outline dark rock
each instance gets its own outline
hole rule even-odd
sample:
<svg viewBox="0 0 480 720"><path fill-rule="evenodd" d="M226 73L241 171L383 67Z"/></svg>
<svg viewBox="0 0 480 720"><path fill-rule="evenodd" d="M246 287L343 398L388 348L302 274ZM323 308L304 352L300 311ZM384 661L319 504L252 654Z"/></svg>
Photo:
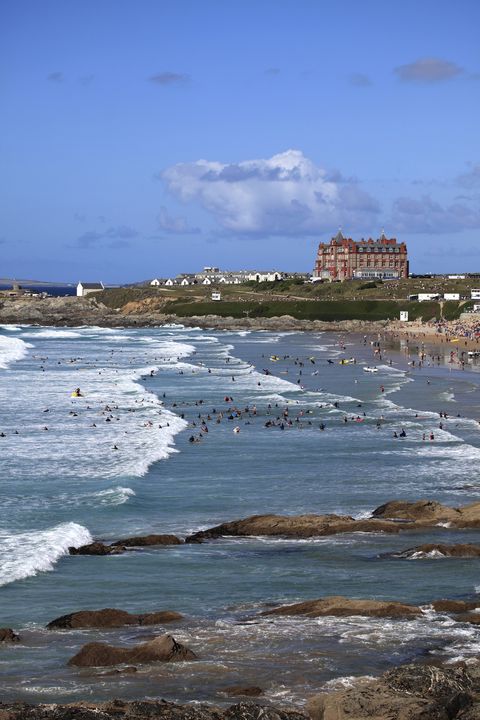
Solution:
<svg viewBox="0 0 480 720"><path fill-rule="evenodd" d="M121 554L125 552L125 548L121 546L116 546L106 545L101 542L94 542L77 548L73 547L69 547L69 555L96 555L100 556Z"/></svg>
<svg viewBox="0 0 480 720"><path fill-rule="evenodd" d="M117 541L111 544L111 547L123 546L124 547L134 547L155 546L162 545L166 546L183 544L181 540L174 535L168 534L151 534L149 535L132 537Z"/></svg>
<svg viewBox="0 0 480 720"><path fill-rule="evenodd" d="M128 666L121 669L116 668L112 670L102 673L102 677L106 676L110 676L122 674L134 674L138 672L138 668L134 666Z"/></svg>
<svg viewBox="0 0 480 720"><path fill-rule="evenodd" d="M474 625L480 625L480 613L467 613L463 614L457 615L454 619L459 622L467 622Z"/></svg>
<svg viewBox="0 0 480 720"><path fill-rule="evenodd" d="M432 601L431 605L436 612L457 613L464 613L480 607L480 600L475 601L449 600L444 599L440 600Z"/></svg>
<svg viewBox="0 0 480 720"><path fill-rule="evenodd" d="M278 615L282 616L303 615L308 617L335 616L339 617L358 616L401 618L415 617L421 615L421 611L418 607L397 602L345 598L340 595L283 606L260 613L265 616Z"/></svg>
<svg viewBox="0 0 480 720"><path fill-rule="evenodd" d="M311 699L308 705L311 720L396 720L449 720L460 717L459 713L471 706L473 701L472 680L464 668L441 668L424 665L408 665L391 670L377 680L369 681L360 681L352 687L329 693L318 695Z"/></svg>
<svg viewBox="0 0 480 720"><path fill-rule="evenodd" d="M365 532L376 532L397 533L403 530L439 526L462 528L473 528L480 527L480 502L458 508L450 508L433 501L425 500L414 502L394 500L379 507L374 511L371 518L357 520L350 516L343 516L331 514L321 515L312 514L295 516L267 515L257 515L224 523L206 530L197 532L186 538L185 543L197 543L225 536L246 537L255 536L285 537L294 539L327 536L342 533Z"/></svg>
<svg viewBox="0 0 480 720"><path fill-rule="evenodd" d="M84 645L78 653L69 660L68 664L79 667L96 667L130 663L141 663L187 661L198 659L195 653L188 648L176 642L171 635L163 635L131 648L116 647L100 642L94 642Z"/></svg>
<svg viewBox="0 0 480 720"><path fill-rule="evenodd" d="M396 533L401 530L399 523L374 519L356 520L352 517L335 515L308 515L294 516L264 515L252 516L244 519L227 522L204 531L200 531L186 538L185 543L196 543L225 536L247 537L252 536L266 536L296 538L304 538L333 535L346 532L387 532Z"/></svg>
<svg viewBox="0 0 480 720"><path fill-rule="evenodd" d="M475 557L480 557L480 546L468 544L457 544L453 545L436 543L421 545L401 551L381 554L381 557L386 557L402 559L427 559L441 556L444 557L456 557L460 558Z"/></svg>
<svg viewBox="0 0 480 720"><path fill-rule="evenodd" d="M129 625L151 625L164 623L182 619L182 614L171 611L163 611L141 614L134 614L118 609L107 608L100 610L86 610L76 612L62 616L50 622L47 626L48 629L104 628L114 628Z"/></svg>
<svg viewBox="0 0 480 720"><path fill-rule="evenodd" d="M12 629L8 628L0 628L0 643L18 643L21 639L19 635L15 633Z"/></svg>
<svg viewBox="0 0 480 720"><path fill-rule="evenodd" d="M412 502L397 500L392 500L380 506L373 511L372 516L376 518L402 520L414 522L430 522L435 523L441 521L447 521L456 517L459 511L444 506L437 502L428 500L423 500Z"/></svg>
<svg viewBox="0 0 480 720"><path fill-rule="evenodd" d="M230 686L224 688L222 692L227 695L235 697L236 696L257 697L263 694L263 690L257 686Z"/></svg>
<svg viewBox="0 0 480 720"><path fill-rule="evenodd" d="M164 701L130 701L114 700L110 702L97 704L89 703L79 703L67 705L27 705L23 703L0 704L0 720L307 720L306 715L298 711L278 709L273 707L265 707L249 702L236 704L226 709L203 704L181 705Z"/></svg>

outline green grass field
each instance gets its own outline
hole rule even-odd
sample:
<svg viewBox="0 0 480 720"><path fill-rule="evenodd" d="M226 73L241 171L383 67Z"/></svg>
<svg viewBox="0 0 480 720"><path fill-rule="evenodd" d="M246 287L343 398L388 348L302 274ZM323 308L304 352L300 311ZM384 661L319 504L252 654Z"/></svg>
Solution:
<svg viewBox="0 0 480 720"><path fill-rule="evenodd" d="M257 302L253 301L235 302L198 302L182 303L178 301L171 304L171 311L181 317L212 314L224 317L245 318L269 318L288 315L298 319L330 321L351 320L377 320L398 319L400 310L409 310L409 319L417 319L421 317L426 321L440 316L440 307L438 303L417 303L386 301L271 301Z"/></svg>

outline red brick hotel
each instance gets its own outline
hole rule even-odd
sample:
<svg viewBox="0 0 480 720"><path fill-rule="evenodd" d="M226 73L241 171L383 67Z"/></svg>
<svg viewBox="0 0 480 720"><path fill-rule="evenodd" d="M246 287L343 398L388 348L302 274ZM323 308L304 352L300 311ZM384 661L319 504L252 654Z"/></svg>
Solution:
<svg viewBox="0 0 480 720"><path fill-rule="evenodd" d="M395 279L408 277L408 263L407 248L404 242L398 243L395 238L387 238L383 232L377 240L372 239L356 241L350 238L345 238L340 230L328 243L319 243L314 273L314 279L336 280L359 279Z"/></svg>

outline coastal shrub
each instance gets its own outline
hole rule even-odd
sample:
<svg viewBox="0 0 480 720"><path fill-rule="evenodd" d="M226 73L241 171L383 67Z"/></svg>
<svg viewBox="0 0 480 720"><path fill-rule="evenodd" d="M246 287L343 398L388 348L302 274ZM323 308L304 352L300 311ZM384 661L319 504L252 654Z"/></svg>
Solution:
<svg viewBox="0 0 480 720"><path fill-rule="evenodd" d="M473 309L474 301L464 302L464 303L453 301L446 301L443 306L443 317L447 320L454 320L458 319L463 312L467 312Z"/></svg>
<svg viewBox="0 0 480 720"><path fill-rule="evenodd" d="M157 289L153 287L120 287L109 289L96 293L93 297L106 306L113 309L119 308L132 301L139 301L153 297L159 298L159 294Z"/></svg>
<svg viewBox="0 0 480 720"><path fill-rule="evenodd" d="M373 289L377 287L377 282L373 281L362 284L362 285L359 286L358 290L362 290Z"/></svg>

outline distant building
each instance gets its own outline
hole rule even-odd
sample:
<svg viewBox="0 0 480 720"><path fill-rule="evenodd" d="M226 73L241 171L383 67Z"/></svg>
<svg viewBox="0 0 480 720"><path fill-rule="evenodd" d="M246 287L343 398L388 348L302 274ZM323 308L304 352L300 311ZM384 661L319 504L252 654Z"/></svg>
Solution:
<svg viewBox="0 0 480 720"><path fill-rule="evenodd" d="M444 293L442 298L446 301L459 301L460 299L460 293Z"/></svg>
<svg viewBox="0 0 480 720"><path fill-rule="evenodd" d="M150 283L151 286L155 286L157 287L161 285L165 284L165 281L161 280L157 278L154 278Z"/></svg>
<svg viewBox="0 0 480 720"><path fill-rule="evenodd" d="M268 282L280 281L284 278L281 272L275 271L256 271L258 272L253 272L248 275L248 280L258 282Z"/></svg>
<svg viewBox="0 0 480 720"><path fill-rule="evenodd" d="M377 272L376 278L382 272L386 279L408 278L408 260L406 243L398 243L395 238L388 239L383 231L380 237L376 240L372 239L356 241L345 237L340 230L328 243L319 243L314 273L314 279L338 280L354 279L355 277L370 278L369 271Z"/></svg>
<svg viewBox="0 0 480 720"><path fill-rule="evenodd" d="M78 297L84 297L92 293L98 292L104 290L104 286L102 282L98 283L86 283L78 282L77 289L76 293Z"/></svg>

